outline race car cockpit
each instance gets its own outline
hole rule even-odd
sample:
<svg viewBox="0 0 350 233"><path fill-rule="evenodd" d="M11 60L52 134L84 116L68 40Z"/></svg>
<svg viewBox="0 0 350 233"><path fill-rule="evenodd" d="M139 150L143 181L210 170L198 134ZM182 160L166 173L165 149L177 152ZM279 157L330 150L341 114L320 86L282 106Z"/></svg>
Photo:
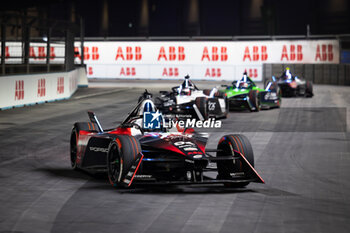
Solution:
<svg viewBox="0 0 350 233"><path fill-rule="evenodd" d="M185 79L181 85L173 88L173 91L178 93L180 95L191 95L192 91L197 90L199 90L194 83L193 83L189 80L191 76L187 75L186 74Z"/></svg>
<svg viewBox="0 0 350 233"><path fill-rule="evenodd" d="M294 78L290 71L290 69L291 68L287 67L286 68L280 77L280 79L285 80L294 80Z"/></svg>
<svg viewBox="0 0 350 233"><path fill-rule="evenodd" d="M138 104L131 112L126 119L122 122L121 127L127 127L134 128L138 130L140 130L141 133L145 132L164 131L163 127L164 123L164 120L161 113L158 110L153 102L150 98L143 98Z"/></svg>
<svg viewBox="0 0 350 233"><path fill-rule="evenodd" d="M244 71L243 76L240 80L232 82L233 86L234 86L239 89L247 89L252 85L254 85L253 81L251 80L247 74L247 72L245 72Z"/></svg>

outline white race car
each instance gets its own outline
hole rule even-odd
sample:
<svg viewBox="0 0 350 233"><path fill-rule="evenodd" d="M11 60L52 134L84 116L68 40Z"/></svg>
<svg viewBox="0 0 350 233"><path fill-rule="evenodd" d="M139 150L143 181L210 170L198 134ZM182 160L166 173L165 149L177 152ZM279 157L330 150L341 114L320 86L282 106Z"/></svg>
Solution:
<svg viewBox="0 0 350 233"><path fill-rule="evenodd" d="M158 109L164 114L190 115L200 120L204 120L210 118L214 118L218 119L222 118L226 118L228 113L228 108L227 99L224 93L220 93L216 88L210 89L200 90L188 79L190 78L187 74L183 83L179 86L173 87L171 92L165 91L160 91L160 97L155 98L155 103ZM148 94L145 91L144 95Z"/></svg>

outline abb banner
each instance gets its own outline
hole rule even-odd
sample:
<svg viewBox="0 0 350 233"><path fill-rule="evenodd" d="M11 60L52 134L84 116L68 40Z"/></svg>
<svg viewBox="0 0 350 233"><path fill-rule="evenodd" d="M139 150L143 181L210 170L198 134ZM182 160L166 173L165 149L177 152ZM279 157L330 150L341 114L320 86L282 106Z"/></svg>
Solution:
<svg viewBox="0 0 350 233"><path fill-rule="evenodd" d="M49 74L3 76L0 80L0 109L5 109L14 107L27 105L68 98L74 93L79 85L87 85L87 80L85 70L84 68L80 68L70 72L55 73Z"/></svg>
<svg viewBox="0 0 350 233"><path fill-rule="evenodd" d="M89 78L114 78L137 79L179 79L188 74L194 79L209 80L230 80L239 79L245 70L256 81L262 80L262 64L267 63L297 63L310 64L318 63L339 64L339 40L285 40L283 41L258 41L202 42L127 42L84 42L84 60L87 65L87 74ZM31 63L45 62L46 43L30 43ZM63 62L64 46L54 43L51 48L51 62L55 63ZM12 42L6 44L6 62L15 62L14 56L21 53L21 47ZM79 63L81 59L80 42L75 42L75 62Z"/></svg>
<svg viewBox="0 0 350 233"><path fill-rule="evenodd" d="M5 60L7 64L17 64L22 63L23 50L23 46L21 42L6 42L5 47ZM47 48L47 44L45 43L31 42L29 49L29 63L34 64L45 64L46 62ZM65 45L56 43L51 45L50 50L50 63L55 64L63 64L65 55ZM1 47L1 41L0 44ZM1 55L1 50L0 53Z"/></svg>
<svg viewBox="0 0 350 233"><path fill-rule="evenodd" d="M258 42L254 41L236 42L84 42L84 60L87 65L87 76L93 78L125 78L130 79L134 78L143 79L178 79L183 77L188 73L192 79L213 80L230 80L239 79L245 70L256 81L262 81L262 64L267 63L339 63L339 42L336 40L300 40L296 41L268 41ZM80 52L80 44L76 43L76 52ZM81 58L78 54L75 59L79 62Z"/></svg>

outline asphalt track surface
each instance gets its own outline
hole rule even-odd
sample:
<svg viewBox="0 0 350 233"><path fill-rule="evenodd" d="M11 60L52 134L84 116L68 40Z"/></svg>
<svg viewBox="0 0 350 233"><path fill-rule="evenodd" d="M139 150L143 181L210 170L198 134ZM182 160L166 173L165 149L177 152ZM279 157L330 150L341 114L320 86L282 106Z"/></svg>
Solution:
<svg viewBox="0 0 350 233"><path fill-rule="evenodd" d="M91 85L96 88L81 89L69 100L3 111L0 114L0 232L94 232L231 232L339 232L350 232L350 136L349 132L350 88L346 87L319 85L314 87L315 97L310 99L298 98L283 98L282 108L263 111L258 113L242 112L231 112L220 130L213 130L207 147L214 148L221 135L232 133L242 133L250 139L255 153L255 167L267 184L250 184L244 189L228 189L219 185L207 186L145 187L128 190L119 190L108 184L106 177L96 177L85 173L71 170L69 159L69 139L71 127L75 121L87 121L87 110L95 111L104 127L109 128L118 124L133 107L142 89L146 87L152 91L158 91L162 87L152 88L152 83L140 84L135 88L121 87L108 83L108 85L95 83Z"/></svg>

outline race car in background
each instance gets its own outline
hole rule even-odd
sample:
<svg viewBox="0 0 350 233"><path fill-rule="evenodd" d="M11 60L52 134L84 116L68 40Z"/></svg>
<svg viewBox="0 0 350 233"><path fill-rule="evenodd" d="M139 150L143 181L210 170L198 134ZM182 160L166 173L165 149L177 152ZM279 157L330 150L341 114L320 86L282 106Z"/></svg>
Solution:
<svg viewBox="0 0 350 233"><path fill-rule="evenodd" d="M236 134L229 134L222 137L214 149L206 149L208 135L203 133L197 133L192 129L168 129L164 127L163 120L151 99L143 98L118 127L110 129L103 129L96 116L93 112L88 112L91 122L78 122L74 124L71 134L70 145L70 159L73 169L81 169L91 172L107 172L110 183L117 187L129 187L134 184L221 184L231 187L242 187L252 182L265 183L254 168L254 156L250 142L244 135ZM150 118L156 127L148 128L146 123Z"/></svg>
<svg viewBox="0 0 350 233"><path fill-rule="evenodd" d="M282 96L285 97L294 97L298 96L311 97L314 95L313 92L313 87L312 82L301 79L296 76L293 76L290 72L290 71L289 67L287 67L281 76L277 79L274 77L272 77L272 82L277 83L277 84L280 88L282 92Z"/></svg>
<svg viewBox="0 0 350 233"><path fill-rule="evenodd" d="M214 118L218 119L227 117L228 111L227 99L224 93L220 93L216 88L203 90L198 89L195 84L190 81L190 77L187 75L185 79L181 85L173 87L171 91L160 91L160 96L155 98L154 102L157 108L164 114L190 115L193 118L202 119ZM145 92L143 96L151 94Z"/></svg>
<svg viewBox="0 0 350 233"><path fill-rule="evenodd" d="M225 85L221 86L225 88L218 90L222 93L225 94L228 100L229 108L231 110L235 110L248 109L251 111L258 111L261 109L267 109L276 107L280 107L281 103L281 93L280 89L276 83L272 82L267 83L265 89L259 88L248 76L246 72L244 72L243 77L237 81L233 81L231 86Z"/></svg>

